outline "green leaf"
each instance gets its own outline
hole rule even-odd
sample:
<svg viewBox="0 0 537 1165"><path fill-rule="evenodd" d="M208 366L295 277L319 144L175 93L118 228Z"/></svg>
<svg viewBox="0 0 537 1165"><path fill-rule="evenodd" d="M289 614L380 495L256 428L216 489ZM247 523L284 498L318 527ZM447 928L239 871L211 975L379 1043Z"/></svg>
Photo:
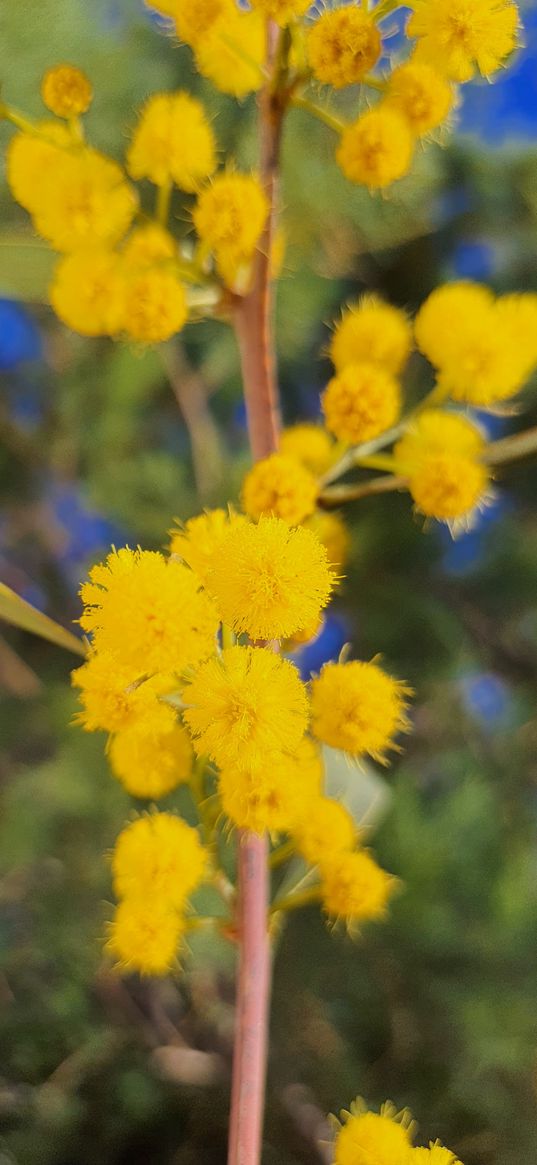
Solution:
<svg viewBox="0 0 537 1165"><path fill-rule="evenodd" d="M41 637L65 649L82 656L86 656L86 650L83 643L70 632L36 609L20 597L5 584L0 583L0 618L17 627Z"/></svg>
<svg viewBox="0 0 537 1165"><path fill-rule="evenodd" d="M57 257L46 244L29 234L6 233L0 234L0 294L27 302L48 303L48 288Z"/></svg>

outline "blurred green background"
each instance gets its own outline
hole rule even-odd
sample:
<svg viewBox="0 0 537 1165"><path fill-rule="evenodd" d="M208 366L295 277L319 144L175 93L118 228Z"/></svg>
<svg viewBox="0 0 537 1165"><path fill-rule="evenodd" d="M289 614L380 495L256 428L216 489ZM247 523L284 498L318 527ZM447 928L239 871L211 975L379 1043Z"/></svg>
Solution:
<svg viewBox="0 0 537 1165"><path fill-rule="evenodd" d="M380 775L391 791L373 839L380 861L405 883L386 924L369 928L358 942L330 935L314 909L293 918L277 950L264 1164L322 1163L323 1117L361 1094L374 1105L389 1097L415 1111L423 1139L439 1136L469 1165L525 1165L537 1160L537 721L537 554L534 468L528 462L501 474L495 500L472 533L454 543L434 524L424 532L405 497L368 498L348 512L353 538L352 562L316 655L302 658L305 672L350 637L360 658L382 652L387 664L416 687L414 732L389 772ZM135 804L108 775L101 740L71 727L70 659L58 650L2 626L0 642L0 1033L0 1165L222 1165L225 1159L232 1030L232 954L223 945L199 944L181 980L153 983L116 979L102 962L101 942L111 894L105 854ZM173 519L234 498L248 459L237 357L230 331L215 323L192 326L162 352L140 351L67 333L44 305L50 257L33 236L2 181L0 196L0 577L66 626L78 615L77 582L112 542L161 547ZM468 86L454 136L420 154L414 173L384 199L347 186L333 165L331 132L292 112L284 141L283 217L288 244L278 308L280 369L285 420L315 415L329 367L324 355L330 322L348 297L372 288L411 310L443 278L485 279L498 291L537 287L537 12L528 7L524 52L497 84ZM149 91L180 85L201 93L215 113L221 146L246 166L256 158L252 101L237 105L195 78L188 49L177 47L138 0L0 1L0 75L5 99L37 116L39 76L53 61L70 60L90 73L97 94L87 125L93 141L120 157L137 108ZM515 413L487 419L492 436L537 423L535 396L529 390ZM407 375L410 395L426 388L426 373L416 358ZM173 203L178 231L185 230L184 198ZM11 132L0 124L2 154Z"/></svg>

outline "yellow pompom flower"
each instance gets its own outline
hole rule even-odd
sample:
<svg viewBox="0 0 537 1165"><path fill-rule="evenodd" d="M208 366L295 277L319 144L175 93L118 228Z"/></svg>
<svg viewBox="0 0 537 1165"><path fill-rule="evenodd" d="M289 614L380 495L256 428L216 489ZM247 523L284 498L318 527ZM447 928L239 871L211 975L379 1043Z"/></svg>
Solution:
<svg viewBox="0 0 537 1165"><path fill-rule="evenodd" d="M335 446L327 432L321 425L311 422L301 422L283 430L280 437L279 450L284 456L293 458L316 476L320 476L325 473L335 460L336 452Z"/></svg>
<svg viewBox="0 0 537 1165"><path fill-rule="evenodd" d="M33 208L34 227L56 250L68 252L101 245L114 245L128 230L137 208L137 197L118 164L93 149L85 148L71 153L64 150L59 153L52 169L47 170L42 178L39 193Z"/></svg>
<svg viewBox="0 0 537 1165"><path fill-rule="evenodd" d="M336 153L336 160L346 178L351 182L367 186L371 190L386 188L409 172L414 150L414 139L406 119L397 111L381 104L365 113L343 131Z"/></svg>
<svg viewBox="0 0 537 1165"><path fill-rule="evenodd" d="M197 45L210 31L217 21L222 18L232 19L236 11L234 0L169 0L169 14L175 21L176 29L179 39L193 47Z"/></svg>
<svg viewBox="0 0 537 1165"><path fill-rule="evenodd" d="M208 583L209 589L216 602L222 621L238 633L245 632L254 640L267 640L287 638L318 619L331 594L334 580L329 567L326 552L314 533L301 527L291 528L281 519L262 516L257 524L245 523L231 528L220 545Z"/></svg>
<svg viewBox="0 0 537 1165"><path fill-rule="evenodd" d="M315 79L338 89L361 81L377 61L381 51L381 38L373 17L361 8L347 5L323 11L307 33L306 50L309 64Z"/></svg>
<svg viewBox="0 0 537 1165"><path fill-rule="evenodd" d="M160 263L165 263L176 258L177 246L173 236L165 229L157 223L150 223L143 226L135 228L129 236L122 250L122 257L126 266L130 268L140 268Z"/></svg>
<svg viewBox="0 0 537 1165"><path fill-rule="evenodd" d="M278 754L265 756L260 764L245 768L225 767L220 771L219 788L223 812L237 828L248 829L260 834L266 831L272 833L289 832L298 815L307 813L309 805L314 805L320 797L323 777L322 763L318 751L308 739L304 738L293 756Z"/></svg>
<svg viewBox="0 0 537 1165"><path fill-rule="evenodd" d="M453 1152L444 1147L438 1142L430 1144L429 1148L415 1148L411 1150L408 1160L408 1165L463 1165Z"/></svg>
<svg viewBox="0 0 537 1165"><path fill-rule="evenodd" d="M375 295L365 295L358 302L350 304L344 311L341 319L334 329L329 352L338 373L349 364L367 362L379 365L396 376L407 361L412 345L412 333L410 323L402 310L384 302Z"/></svg>
<svg viewBox="0 0 537 1165"><path fill-rule="evenodd" d="M216 145L214 135L201 102L187 93L180 91L173 93L158 93L150 97L143 107L127 153L127 169L134 179L148 179L159 187L172 180L181 190L194 193L214 171L216 164Z"/></svg>
<svg viewBox="0 0 537 1165"><path fill-rule="evenodd" d="M346 663L327 663L311 686L312 732L320 740L355 757L369 755L384 763L387 750L395 748L394 739L397 733L409 731L406 696L410 694L410 689L386 673L374 662L351 661Z"/></svg>
<svg viewBox="0 0 537 1165"><path fill-rule="evenodd" d="M120 259L117 253L107 248L97 248L90 250L78 251L63 257L56 266L49 292L51 306L60 320L73 330L85 336L116 335L121 329L124 317L124 282Z"/></svg>
<svg viewBox="0 0 537 1165"><path fill-rule="evenodd" d="M66 64L52 67L44 75L41 86L41 95L44 103L49 110L60 118L70 119L86 112L90 106L93 96L92 86L88 78L83 71L76 67Z"/></svg>
<svg viewBox="0 0 537 1165"><path fill-rule="evenodd" d="M487 78L503 65L516 46L519 23L519 13L516 5L505 0L412 0L413 11L406 28L407 36L420 38L416 57L426 61L455 81L466 82L478 72Z"/></svg>
<svg viewBox="0 0 537 1165"><path fill-rule="evenodd" d="M185 729L178 723L170 723L163 732L148 732L145 724L141 723L118 733L111 740L108 751L108 757L112 772L131 796L138 798L157 799L165 796L180 784L189 780L192 768L193 752L189 736Z"/></svg>
<svg viewBox="0 0 537 1165"><path fill-rule="evenodd" d="M84 608L80 623L85 631L93 634L94 645L98 650L114 653L121 664L132 669L134 675L162 672L180 673L186 668L195 665L214 651L218 619L212 603L199 586L199 580L187 567L166 558L160 553L124 548L110 553L105 563L94 566L89 573L90 581L83 584L80 593Z"/></svg>
<svg viewBox="0 0 537 1165"><path fill-rule="evenodd" d="M72 685L80 690L80 700L83 710L77 714L76 720L87 731L103 730L110 733L116 733L137 725L151 735L170 731L175 723L175 714L172 707L157 699L163 690L161 680L152 679L142 682L141 669L135 670L125 666L114 655L101 651L91 653L86 663L71 673Z"/></svg>
<svg viewBox="0 0 537 1165"><path fill-rule="evenodd" d="M352 816L341 803L324 796L316 799L312 802L299 807L299 811L291 830L298 850L309 864L316 865L325 860L330 860L331 856L342 851L354 849L357 839L357 830Z"/></svg>
<svg viewBox="0 0 537 1165"><path fill-rule="evenodd" d="M188 310L185 289L173 272L154 267L143 270L125 280L123 329L131 339L144 344L155 344L163 342L181 330L187 320Z"/></svg>
<svg viewBox="0 0 537 1165"><path fill-rule="evenodd" d="M175 966L178 947L185 928L181 915L161 901L145 897L139 898L128 898L119 903L113 920L109 926L106 948L113 957L117 968L129 974L135 972L149 976L162 976L168 974Z"/></svg>
<svg viewBox="0 0 537 1165"><path fill-rule="evenodd" d="M266 649L236 646L224 650L219 657L214 657L199 667L190 683L183 688L184 720L194 739L194 747L199 755L207 755L221 767L235 764L240 767L259 766L269 754L295 752L307 726L308 708L306 690L295 667Z"/></svg>
<svg viewBox="0 0 537 1165"><path fill-rule="evenodd" d="M174 17L179 4L181 0L144 0L147 7L167 17Z"/></svg>
<svg viewBox="0 0 537 1165"><path fill-rule="evenodd" d="M118 898L146 898L176 909L182 909L186 900L202 882L207 862L207 855L196 830L178 817L170 813L159 812L145 815L131 822L119 835L116 841L112 857L112 870L114 890Z"/></svg>
<svg viewBox="0 0 537 1165"><path fill-rule="evenodd" d="M397 471L409 479L408 488L417 507L426 516L448 521L463 519L470 514L486 495L489 478L488 471L481 459L485 444L480 430L464 417L432 408L420 414L394 448L394 457Z"/></svg>
<svg viewBox="0 0 537 1165"><path fill-rule="evenodd" d="M225 12L195 43L195 60L199 72L214 84L219 91L241 98L260 89L264 79L263 69L266 53L266 36L264 22L259 13L241 11L234 6Z"/></svg>
<svg viewBox="0 0 537 1165"><path fill-rule="evenodd" d="M426 63L411 61L396 68L389 76L386 93L386 102L405 116L413 132L419 136L438 127L446 120L454 104L454 90L442 74Z"/></svg>
<svg viewBox="0 0 537 1165"><path fill-rule="evenodd" d="M305 522L306 529L311 529L316 535L325 548L330 566L335 569L341 569L348 560L351 546L351 539L349 531L343 519L336 513L318 510Z"/></svg>
<svg viewBox="0 0 537 1165"><path fill-rule="evenodd" d="M72 146L72 138L69 128L63 124L51 121L41 121L36 126L36 133L19 132L14 135L7 148L6 157L7 181L11 192L16 201L31 213L41 202L41 188L43 175L56 165L65 150Z"/></svg>
<svg viewBox="0 0 537 1165"><path fill-rule="evenodd" d="M454 340L469 320L478 324L484 320L486 327L490 322L490 312L493 302L493 296L490 290L485 286L464 281L458 281L437 287L423 303L416 316L414 325L416 341L419 348L436 367L441 367L452 352Z"/></svg>
<svg viewBox="0 0 537 1165"><path fill-rule="evenodd" d="M327 428L340 440L350 444L360 444L384 432L397 422L401 409L401 391L398 383L391 374L375 364L363 362L348 365L337 375L330 380L321 400Z"/></svg>
<svg viewBox="0 0 537 1165"><path fill-rule="evenodd" d="M284 27L290 23L297 17L301 16L307 11L310 6L310 0L251 0L253 8L261 13L267 19L276 21L280 26Z"/></svg>
<svg viewBox="0 0 537 1165"><path fill-rule="evenodd" d="M383 1105L379 1114L365 1110L365 1106L359 1101L351 1106L351 1113L342 1114L347 1118L336 1136L334 1165L407 1165L410 1160L412 1123L407 1112L398 1114L392 1104Z"/></svg>
<svg viewBox="0 0 537 1165"><path fill-rule="evenodd" d="M241 498L243 509L254 520L263 515L272 515L280 518L291 525L297 525L314 512L318 491L317 481L311 473L292 458L279 454L274 454L256 463L246 476L242 484Z"/></svg>
<svg viewBox="0 0 537 1165"><path fill-rule="evenodd" d="M214 252L218 268L223 265L225 274L229 264L233 270L242 261L251 259L264 229L268 211L268 202L258 176L222 171L200 194L193 212L193 222L199 236L208 251Z"/></svg>
<svg viewBox="0 0 537 1165"><path fill-rule="evenodd" d="M379 920L385 915L388 902L398 883L397 879L382 869L366 850L348 851L343 850L334 853L326 852L320 863L321 883L321 897L324 909L329 916L337 921L344 921L351 930L355 923ZM392 1165L393 1158L388 1162Z"/></svg>
<svg viewBox="0 0 537 1165"><path fill-rule="evenodd" d="M194 571L205 587L218 558L222 546L230 530L248 524L248 519L243 515L236 514L232 510L214 509L190 519L181 527L171 531L170 554L179 556Z"/></svg>

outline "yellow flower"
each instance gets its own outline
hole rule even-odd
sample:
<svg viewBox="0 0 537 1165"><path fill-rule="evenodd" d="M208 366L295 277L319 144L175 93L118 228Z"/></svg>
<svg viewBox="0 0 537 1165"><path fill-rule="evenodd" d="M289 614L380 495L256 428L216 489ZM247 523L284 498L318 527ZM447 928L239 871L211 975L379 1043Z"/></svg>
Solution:
<svg viewBox="0 0 537 1165"><path fill-rule="evenodd" d="M205 588L210 575L218 559L220 549L226 538L229 531L248 524L248 519L243 515L235 514L232 510L214 509L190 519L180 528L171 531L170 554L177 555L194 571Z"/></svg>
<svg viewBox="0 0 537 1165"><path fill-rule="evenodd" d="M406 712L406 697L411 692L404 684L388 675L374 662L351 661L346 663L326 663L317 679L313 680L311 689L312 731L317 738L332 747L358 757L368 754L383 762L387 751L393 748L396 734L410 730Z"/></svg>
<svg viewBox="0 0 537 1165"><path fill-rule="evenodd" d="M401 409L401 391L398 383L389 372L374 364L363 362L348 365L337 375L329 381L321 401L327 427L338 439L350 444L360 444L384 432L397 422Z"/></svg>
<svg viewBox="0 0 537 1165"><path fill-rule="evenodd" d="M416 56L429 63L455 81L464 82L470 80L477 71L487 78L504 63L516 46L519 23L518 9L515 4L501 0L413 0L411 6L413 11L406 28L408 36L420 38Z"/></svg>
<svg viewBox="0 0 537 1165"><path fill-rule="evenodd" d="M136 193L126 181L120 166L94 149L85 148L74 152L60 151L52 168L45 171L33 209L34 227L57 250L66 252L103 245L112 245L120 239L130 225L137 208Z"/></svg>
<svg viewBox="0 0 537 1165"><path fill-rule="evenodd" d="M168 0L169 6L169 15L174 18L179 39L192 46L196 46L210 31L219 18L233 19L236 11L234 0Z"/></svg>
<svg viewBox="0 0 537 1165"><path fill-rule="evenodd" d="M106 947L116 961L117 968L128 973L136 972L149 976L160 976L168 974L175 966L177 949L184 930L184 921L178 913L161 902L144 897L126 899L119 904L109 929Z"/></svg>
<svg viewBox="0 0 537 1165"><path fill-rule="evenodd" d="M325 429L320 424L303 422L283 430L280 437L279 450L284 456L293 458L316 476L320 476L325 473L335 460L336 450L334 444Z"/></svg>
<svg viewBox="0 0 537 1165"><path fill-rule="evenodd" d="M304 14L310 6L310 0L251 0L253 8L258 11L266 18L275 20L279 25L283 27L289 24L296 18Z"/></svg>
<svg viewBox="0 0 537 1165"><path fill-rule="evenodd" d="M200 194L193 212L193 222L198 234L208 251L214 252L219 269L223 267L223 273L227 273L228 265L233 269L243 261L251 259L264 229L268 211L268 202L258 176L222 171Z"/></svg>
<svg viewBox="0 0 537 1165"><path fill-rule="evenodd" d="M379 1114L367 1111L358 1101L346 1116L346 1120L336 1136L334 1165L408 1165L411 1148L411 1123L407 1113L397 1114L395 1108L390 1104L383 1105Z"/></svg>
<svg viewBox="0 0 537 1165"><path fill-rule="evenodd" d="M204 180L212 174L216 165L216 145L213 132L201 103L186 92L179 91L174 93L157 93L150 97L144 105L127 154L127 167L131 176L135 179L147 178L157 185L163 185L172 180L180 189L194 193Z"/></svg>
<svg viewBox="0 0 537 1165"><path fill-rule="evenodd" d="M364 361L378 365L395 375L400 372L410 353L412 345L411 326L404 312L384 302L375 295L365 295L358 302L348 305L335 329L330 346L330 355L338 373L347 365Z"/></svg>
<svg viewBox="0 0 537 1165"><path fill-rule="evenodd" d="M320 865L321 879L321 896L324 910L337 921L344 921L350 929L354 923L378 920L384 916L389 898L397 886L397 879L382 869L365 850L353 851L326 852ZM393 1165L393 1158L386 1158L386 1165ZM364 1165L368 1165L367 1157L364 1157ZM341 1157L341 1162L345 1162L345 1157Z"/></svg>
<svg viewBox="0 0 537 1165"><path fill-rule="evenodd" d="M183 690L183 699L186 706L184 719L194 738L194 747L199 755L206 755L223 767L235 764L242 767L259 766L270 753L294 753L306 729L308 714L306 690L295 667L266 649L236 646L223 651L221 656L210 659L199 667L192 680Z"/></svg>
<svg viewBox="0 0 537 1165"><path fill-rule="evenodd" d="M97 248L90 250L80 251L64 256L57 264L49 290L50 303L56 314L68 327L85 336L114 335L121 331L124 315L124 287L119 256L111 249Z"/></svg>
<svg viewBox="0 0 537 1165"><path fill-rule="evenodd" d="M314 76L318 81L339 88L360 82L377 61L381 51L381 37L372 17L360 7L344 6L325 10L308 31L306 48L309 64Z"/></svg>
<svg viewBox="0 0 537 1165"><path fill-rule="evenodd" d="M112 869L114 890L118 898L145 898L175 909L182 909L185 901L200 884L203 878L207 862L207 855L196 830L171 813L155 812L139 817L123 829L116 841L112 857Z"/></svg>
<svg viewBox="0 0 537 1165"><path fill-rule="evenodd" d="M244 479L241 494L242 507L251 518L256 519L263 514L271 514L282 519L291 525L297 525L314 512L318 490L317 481L310 472L293 459L282 454L274 454L256 463Z"/></svg>
<svg viewBox="0 0 537 1165"><path fill-rule="evenodd" d="M239 633L245 632L254 640L267 640L287 638L319 618L321 610L328 603L334 580L329 568L326 552L314 533L301 527L293 529L279 518L261 517L258 524L242 524L231 528L221 544L207 585L215 600L223 622Z"/></svg>
<svg viewBox="0 0 537 1165"><path fill-rule="evenodd" d="M180 0L143 0L150 9L158 12L167 17L174 17L177 9L180 3Z"/></svg>
<svg viewBox="0 0 537 1165"><path fill-rule="evenodd" d="M429 1148L415 1148L411 1150L408 1160L408 1165L462 1165L458 1158L451 1151L444 1147L438 1142L430 1144Z"/></svg>
<svg viewBox="0 0 537 1165"><path fill-rule="evenodd" d="M121 664L132 669L134 675L167 672L179 673L210 655L214 649L218 618L211 602L205 593L199 589L199 580L186 566L164 558L160 553L125 548L111 553L104 564L95 565L89 573L90 581L82 585L80 593L85 610L79 622L86 632L93 633L94 646L99 650L114 653Z"/></svg>
<svg viewBox="0 0 537 1165"><path fill-rule="evenodd" d="M176 243L172 235L157 223L150 223L133 230L123 248L122 255L124 262L128 267L139 268L176 259L177 250Z"/></svg>
<svg viewBox="0 0 537 1165"><path fill-rule="evenodd" d="M440 367L450 355L455 338L468 321L488 320L493 301L493 295L489 289L481 285L461 281L448 284L436 288L423 303L415 318L415 337L419 348L436 367Z"/></svg>
<svg viewBox="0 0 537 1165"><path fill-rule="evenodd" d="M111 739L108 756L112 772L131 796L139 798L157 799L165 796L181 783L188 781L192 770L193 752L189 737L185 729L179 724L169 723L164 730L149 733L143 722L118 733Z"/></svg>
<svg viewBox="0 0 537 1165"><path fill-rule="evenodd" d="M489 479L488 471L480 459L484 448L484 441L479 429L464 417L431 408L420 414L393 449L397 472L409 479L408 488L418 509L427 516L448 521L463 519L470 514L485 496Z"/></svg>
<svg viewBox="0 0 537 1165"><path fill-rule="evenodd" d="M73 686L80 689L80 699L83 709L75 718L86 731L104 730L113 734L136 725L150 734L170 731L175 722L175 714L172 708L158 699L162 689L161 683L154 678L141 683L140 669L134 671L107 652L92 652L86 663L72 672L71 677Z"/></svg>
<svg viewBox="0 0 537 1165"><path fill-rule="evenodd" d="M315 865L325 860L330 860L331 856L345 850L353 850L357 840L357 830L352 816L344 806L335 800L323 796L301 806L291 830L298 849L308 863Z"/></svg>
<svg viewBox="0 0 537 1165"><path fill-rule="evenodd" d="M154 344L163 342L181 330L187 320L188 310L184 287L172 272L155 267L142 270L125 281L123 326L126 333L130 338L141 343Z"/></svg>
<svg viewBox="0 0 537 1165"><path fill-rule="evenodd" d="M454 104L454 93L453 88L442 74L426 63L411 61L396 68L389 77L386 94L386 102L405 116L415 134L419 136L441 125L446 119Z"/></svg>
<svg viewBox="0 0 537 1165"><path fill-rule="evenodd" d="M414 148L414 139L406 119L396 110L380 105L365 113L343 131L336 153L336 160L346 178L353 183L366 185L371 190L385 188L410 171Z"/></svg>
<svg viewBox="0 0 537 1165"><path fill-rule="evenodd" d="M342 518L336 513L318 510L305 523L307 529L311 529L317 536L325 548L330 566L336 569L344 566L349 556L351 544L350 534Z"/></svg>
<svg viewBox="0 0 537 1165"><path fill-rule="evenodd" d="M42 178L61 158L64 148L68 148L73 144L69 128L63 124L51 121L42 121L37 124L36 133L20 132L15 134L8 145L6 157L7 181L13 197L28 211L33 212L40 203L41 195Z"/></svg>
<svg viewBox="0 0 537 1165"><path fill-rule="evenodd" d="M226 9L225 13L195 42L195 60L199 72L213 83L218 90L239 98L256 91L262 86L264 77L263 68L266 52L266 39L264 22L258 13L241 11L234 7L230 10Z"/></svg>
<svg viewBox="0 0 537 1165"><path fill-rule="evenodd" d="M265 832L276 833L290 830L299 813L307 813L309 804L314 805L320 796L323 776L322 764L318 752L310 740L304 738L293 757L279 754L265 756L262 763L251 768L223 767L219 777L219 791L224 813L235 826L259 833Z"/></svg>
<svg viewBox="0 0 537 1165"><path fill-rule="evenodd" d="M41 95L44 103L50 111L59 117L68 119L77 116L86 112L91 104L93 93L91 83L83 71L76 67L69 65L61 65L50 68L44 75L41 86Z"/></svg>

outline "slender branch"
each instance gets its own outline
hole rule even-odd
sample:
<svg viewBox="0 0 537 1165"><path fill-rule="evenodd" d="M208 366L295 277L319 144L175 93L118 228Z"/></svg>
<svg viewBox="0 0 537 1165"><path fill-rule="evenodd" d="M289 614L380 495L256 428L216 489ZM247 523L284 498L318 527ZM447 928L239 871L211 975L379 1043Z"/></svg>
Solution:
<svg viewBox="0 0 537 1165"><path fill-rule="evenodd" d="M321 493L318 499L318 503L322 509L336 508L342 504L368 496L404 489L406 485L406 479L400 476L392 475L386 475L370 479L364 482L329 487Z"/></svg>
<svg viewBox="0 0 537 1165"><path fill-rule="evenodd" d="M509 436L489 444L485 450L484 459L490 465L507 464L526 457L537 452L537 427L533 427L524 431Z"/></svg>
<svg viewBox="0 0 537 1165"><path fill-rule="evenodd" d="M307 112L325 124L340 135L345 129L347 125L339 118L328 110L309 99L299 94L296 94L291 97L291 102L294 106Z"/></svg>

